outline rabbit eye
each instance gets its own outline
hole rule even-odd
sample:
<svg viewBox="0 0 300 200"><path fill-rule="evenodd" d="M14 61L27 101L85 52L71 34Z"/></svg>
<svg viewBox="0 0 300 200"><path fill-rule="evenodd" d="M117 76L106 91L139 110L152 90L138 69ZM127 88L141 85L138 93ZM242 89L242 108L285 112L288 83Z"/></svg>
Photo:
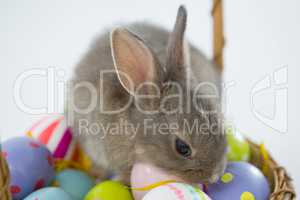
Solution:
<svg viewBox="0 0 300 200"><path fill-rule="evenodd" d="M191 153L191 149L190 146L180 139L178 138L176 138L175 145L176 151L181 155L186 158L190 157L192 152Z"/></svg>

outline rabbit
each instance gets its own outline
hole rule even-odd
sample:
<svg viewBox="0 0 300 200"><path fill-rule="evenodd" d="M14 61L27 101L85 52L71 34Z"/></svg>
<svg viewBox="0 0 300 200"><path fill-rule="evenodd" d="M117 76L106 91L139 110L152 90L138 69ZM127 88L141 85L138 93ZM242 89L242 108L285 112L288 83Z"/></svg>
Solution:
<svg viewBox="0 0 300 200"><path fill-rule="evenodd" d="M72 119L72 125L74 133L82 148L91 159L93 163L93 171L105 176L112 172L118 175L123 183L129 185L131 169L136 162L144 162L152 164L190 183L214 183L223 172L226 165L226 140L222 124L223 119L220 107L222 78L220 70L195 47L186 40L184 35L187 21L187 12L185 6L179 6L175 26L171 32L158 26L144 22L138 22L107 30L94 41L90 48L77 65L71 80L73 91L69 99L72 103L69 109L68 117ZM207 87L198 87L203 83L209 83ZM216 96L216 98L208 98L204 95ZM160 129L160 125L164 125L163 134ZM186 124L190 125L189 129L185 128Z"/></svg>

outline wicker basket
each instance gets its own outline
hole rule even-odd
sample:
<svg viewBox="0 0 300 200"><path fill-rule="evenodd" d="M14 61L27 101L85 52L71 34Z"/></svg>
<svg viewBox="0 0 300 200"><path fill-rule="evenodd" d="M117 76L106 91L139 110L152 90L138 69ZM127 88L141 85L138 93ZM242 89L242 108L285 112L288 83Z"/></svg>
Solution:
<svg viewBox="0 0 300 200"><path fill-rule="evenodd" d="M290 177L287 174L284 168L278 165L275 161L264 149L262 145L258 145L254 143L249 140L250 147L251 151L251 160L250 162L262 170L269 181L272 192L270 196L270 200L294 200L296 196ZM213 5L212 13L214 22L214 60L219 67L220 65L221 71L223 68L223 49L224 45L223 26L223 17L222 0L213 0L214 4ZM9 190L9 172L3 155L0 153L0 200L10 200L11 196Z"/></svg>
<svg viewBox="0 0 300 200"><path fill-rule="evenodd" d="M0 200L10 200L11 198L9 190L9 173L7 164L4 158L3 152L2 154L1 151L1 143L0 145Z"/></svg>

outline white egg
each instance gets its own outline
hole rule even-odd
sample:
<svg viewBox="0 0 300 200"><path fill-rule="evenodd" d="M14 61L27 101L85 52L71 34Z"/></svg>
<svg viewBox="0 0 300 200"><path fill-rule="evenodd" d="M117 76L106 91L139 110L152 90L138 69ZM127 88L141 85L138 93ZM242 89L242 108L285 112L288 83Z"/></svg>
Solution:
<svg viewBox="0 0 300 200"><path fill-rule="evenodd" d="M199 189L186 184L178 183L170 183L153 189L144 196L143 200L211 200L206 194Z"/></svg>

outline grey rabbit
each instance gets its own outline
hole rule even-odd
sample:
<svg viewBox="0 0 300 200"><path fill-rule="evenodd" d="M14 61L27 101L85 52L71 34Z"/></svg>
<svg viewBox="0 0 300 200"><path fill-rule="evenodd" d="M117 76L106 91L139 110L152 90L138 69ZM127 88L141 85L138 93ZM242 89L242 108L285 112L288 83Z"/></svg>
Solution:
<svg viewBox="0 0 300 200"><path fill-rule="evenodd" d="M135 23L112 29L100 35L92 44L89 50L83 57L76 67L72 80L73 90L69 100L73 102L69 109L68 117L72 119L74 133L80 142L83 149L93 161L93 171L106 175L112 172L118 174L123 184L130 184L130 172L135 162L147 162L179 177L189 183L214 182L223 173L226 163L226 138L222 127L221 96L221 73L212 61L208 60L199 50L185 40L184 36L187 18L187 12L184 6L179 7L174 29L170 32L160 27L146 23ZM116 124L127 128L116 129ZM209 83L206 87L202 87L201 83ZM92 125L89 130L83 125ZM99 127L109 127L106 129L99 129ZM165 125L173 126L167 129ZM160 125L164 125L164 128L160 129ZM104 73L101 77L101 72L110 72ZM216 98L208 98L209 95ZM76 106L77 110L71 107ZM213 96L212 92L217 92ZM195 128L197 124L200 128Z"/></svg>

